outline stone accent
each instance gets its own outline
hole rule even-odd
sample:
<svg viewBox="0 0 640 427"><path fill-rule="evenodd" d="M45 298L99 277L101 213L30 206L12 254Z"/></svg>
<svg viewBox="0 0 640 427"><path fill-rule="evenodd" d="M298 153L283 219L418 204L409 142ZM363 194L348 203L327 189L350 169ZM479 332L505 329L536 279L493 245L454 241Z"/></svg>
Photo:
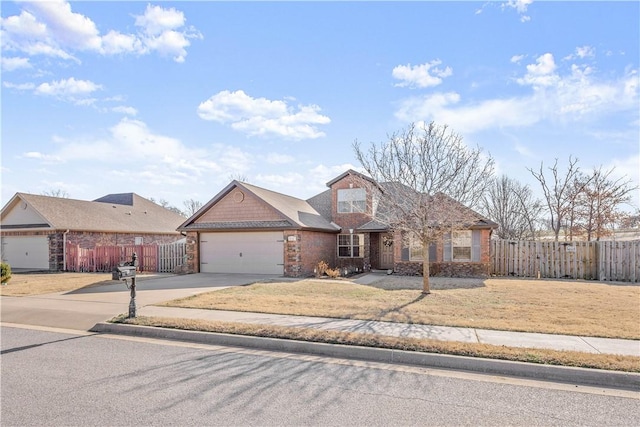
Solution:
<svg viewBox="0 0 640 427"><path fill-rule="evenodd" d="M187 232L186 241L186 259L185 273L199 273L200 271L199 245L198 232Z"/></svg>
<svg viewBox="0 0 640 427"><path fill-rule="evenodd" d="M434 262L429 264L429 275L433 277L487 277L489 274L490 263L464 262ZM422 276L423 262L396 262L394 266L394 273L401 275L412 276Z"/></svg>

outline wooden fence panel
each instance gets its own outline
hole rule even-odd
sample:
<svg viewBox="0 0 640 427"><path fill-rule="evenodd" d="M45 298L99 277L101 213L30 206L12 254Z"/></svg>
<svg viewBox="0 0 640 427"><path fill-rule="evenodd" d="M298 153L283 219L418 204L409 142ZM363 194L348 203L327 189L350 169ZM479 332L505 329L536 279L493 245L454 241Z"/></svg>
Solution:
<svg viewBox="0 0 640 427"><path fill-rule="evenodd" d="M598 273L601 280L636 282L640 281L640 241L607 241L599 243L601 244L598 260Z"/></svg>
<svg viewBox="0 0 640 427"><path fill-rule="evenodd" d="M499 276L507 276L553 278L568 278L590 280L601 280L635 282L640 281L640 241L552 242L493 240L491 244L491 264L492 274Z"/></svg>
<svg viewBox="0 0 640 427"><path fill-rule="evenodd" d="M121 263L131 261L134 251L137 256L138 266L137 270L141 272L174 272L175 267L183 263L186 252L186 242L164 245L139 245L117 246L97 246L93 248L84 248L68 243L66 249L66 270L77 272L110 272ZM167 256L169 259L162 258Z"/></svg>
<svg viewBox="0 0 640 427"><path fill-rule="evenodd" d="M173 273L177 267L184 264L186 255L186 242L177 242L175 243L159 245L157 246L158 254L158 272Z"/></svg>

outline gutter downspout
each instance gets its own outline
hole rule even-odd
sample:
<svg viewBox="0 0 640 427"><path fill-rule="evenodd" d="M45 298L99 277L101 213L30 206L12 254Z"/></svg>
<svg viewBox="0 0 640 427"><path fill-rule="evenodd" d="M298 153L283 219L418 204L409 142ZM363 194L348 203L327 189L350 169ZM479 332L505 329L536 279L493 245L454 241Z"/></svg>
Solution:
<svg viewBox="0 0 640 427"><path fill-rule="evenodd" d="M67 271L66 252L66 243L67 243L66 239L67 235L70 231L68 228L63 234L63 271L65 272Z"/></svg>

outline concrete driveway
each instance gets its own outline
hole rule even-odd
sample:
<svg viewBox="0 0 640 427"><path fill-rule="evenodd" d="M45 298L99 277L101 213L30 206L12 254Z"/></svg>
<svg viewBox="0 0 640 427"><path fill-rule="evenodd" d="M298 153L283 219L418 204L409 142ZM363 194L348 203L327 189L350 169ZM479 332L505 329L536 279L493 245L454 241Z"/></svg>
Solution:
<svg viewBox="0 0 640 427"><path fill-rule="evenodd" d="M0 296L0 320L4 323L14 323L80 330L87 331L96 324L123 313L127 313L130 300L130 292L122 282L65 292L24 297ZM147 305L221 289L232 286L238 286L280 278L272 275L234 274L219 274L201 273L186 275L163 275L148 277L143 276L137 279L136 286L137 291L136 302L139 309Z"/></svg>

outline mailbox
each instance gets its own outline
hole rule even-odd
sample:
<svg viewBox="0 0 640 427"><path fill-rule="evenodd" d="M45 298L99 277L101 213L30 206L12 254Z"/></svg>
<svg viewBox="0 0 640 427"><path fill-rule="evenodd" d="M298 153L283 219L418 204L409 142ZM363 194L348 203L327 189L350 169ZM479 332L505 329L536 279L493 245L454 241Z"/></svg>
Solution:
<svg viewBox="0 0 640 427"><path fill-rule="evenodd" d="M128 266L124 265L126 266L121 266L115 267L112 273L112 280L125 280L130 278L134 278L136 275L136 267L132 266Z"/></svg>

